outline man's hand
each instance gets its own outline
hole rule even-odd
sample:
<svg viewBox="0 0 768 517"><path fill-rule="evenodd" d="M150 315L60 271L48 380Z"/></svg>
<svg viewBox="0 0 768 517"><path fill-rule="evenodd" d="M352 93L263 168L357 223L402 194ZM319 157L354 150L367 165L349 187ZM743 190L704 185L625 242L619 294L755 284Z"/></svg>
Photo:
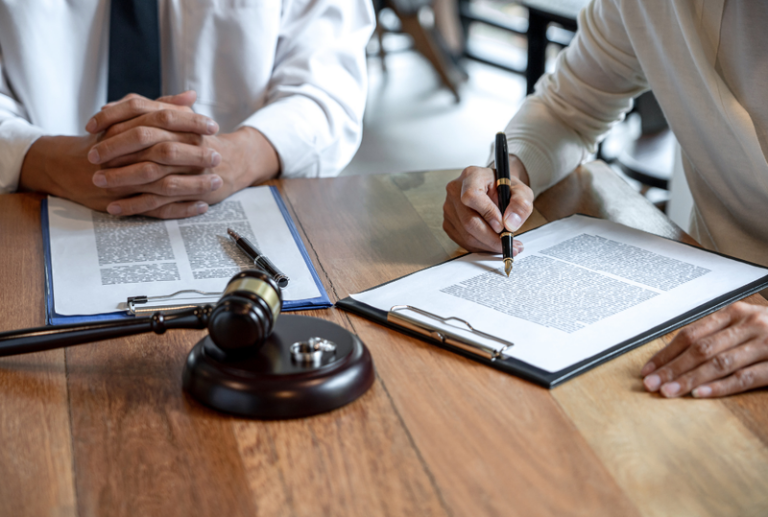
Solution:
<svg viewBox="0 0 768 517"><path fill-rule="evenodd" d="M677 397L690 393L695 397L718 397L733 394L768 385L768 308L742 302L738 302L683 329L670 344L653 356L641 371L646 389L652 392L659 391L664 397Z"/></svg>
<svg viewBox="0 0 768 517"><path fill-rule="evenodd" d="M19 190L43 192L74 201L96 210L105 211L108 204L118 199L119 195L97 187L92 180L99 167L90 163L86 157L88 152L98 141L96 136L89 135L84 137L52 136L44 136L36 140L27 152L22 167L19 182Z"/></svg>
<svg viewBox="0 0 768 517"><path fill-rule="evenodd" d="M499 210L495 182L494 173L490 168L468 167L461 173L460 177L447 185L447 194L443 209L444 213L443 228L452 239L467 250L472 251L502 253L499 233L505 228L513 232L518 230L530 215L533 208L533 193L527 185L528 176L524 166L515 156L510 156L510 171L512 185L510 202L502 220L502 215ZM514 255L522 251L522 243L514 240Z"/></svg>
<svg viewBox="0 0 768 517"><path fill-rule="evenodd" d="M154 192L160 189L154 181L144 181L139 187L106 189L96 185L101 182L101 164L88 159L88 155L104 138L100 124L119 125L119 123L130 124L130 119L135 119L139 111L145 114L171 110L194 115L190 107L196 98L194 92L186 92L179 95L151 101L132 94L122 100L108 104L89 122L88 127L94 134L81 137L53 136L40 137L29 149L22 166L19 185L20 189L44 192L75 201L93 209L105 211L112 202L139 192ZM191 185L185 181L176 192L180 195L200 197L203 193L209 193L223 183L210 174L206 177L197 178ZM207 208L208 204L199 200L175 205L172 217L183 217L203 213ZM197 129L206 133L214 132L219 129L212 120L205 118L204 124L197 118ZM155 164L145 163L133 171L140 175L155 170ZM195 138L188 134L184 136L178 135L167 136L176 140ZM211 159L214 152L210 150L209 159L206 165L220 161L220 157ZM188 173L193 170L189 166L185 168L177 167L176 171ZM123 158L122 167L131 164L130 158ZM130 106L133 111L124 109Z"/></svg>
<svg viewBox="0 0 768 517"><path fill-rule="evenodd" d="M106 209L111 213L124 215L142 214L163 218L187 217L205 211L208 204L217 202L241 189L276 176L279 172L279 160L275 150L266 138L255 129L244 127L230 134L214 136L219 126L209 118L193 113L188 107L194 100L194 91L179 96L163 98L156 101L133 95L107 106L88 123L87 130L97 133L105 130L103 139L89 151L88 159L93 163L102 165L103 169L93 176L93 183L122 198L109 204Z"/></svg>

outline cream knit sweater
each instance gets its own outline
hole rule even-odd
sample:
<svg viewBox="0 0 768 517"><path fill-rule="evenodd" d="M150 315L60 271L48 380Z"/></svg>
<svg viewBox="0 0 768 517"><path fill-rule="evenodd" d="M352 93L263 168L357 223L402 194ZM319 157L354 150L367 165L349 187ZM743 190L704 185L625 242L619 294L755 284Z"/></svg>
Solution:
<svg viewBox="0 0 768 517"><path fill-rule="evenodd" d="M631 98L651 88L682 148L685 171L695 202L691 223L693 236L708 248L768 266L768 52L768 3L761 0L595 0L579 14L579 32L570 46L558 56L556 73L540 78L533 93L506 127L510 153L518 156L527 168L536 195L577 167L596 147L596 143L631 106Z"/></svg>

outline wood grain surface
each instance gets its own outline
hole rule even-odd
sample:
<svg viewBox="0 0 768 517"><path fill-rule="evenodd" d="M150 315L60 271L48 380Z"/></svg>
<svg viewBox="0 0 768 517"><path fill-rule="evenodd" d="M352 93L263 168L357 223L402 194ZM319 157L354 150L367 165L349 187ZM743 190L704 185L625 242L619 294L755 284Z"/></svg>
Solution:
<svg viewBox="0 0 768 517"><path fill-rule="evenodd" d="M72 460L72 445L64 355L63 349L22 356L0 358L0 516L38 515L62 517L76 515ZM42 240L40 224L40 195L2 195L0 199L0 331L44 325Z"/></svg>
<svg viewBox="0 0 768 517"><path fill-rule="evenodd" d="M761 390L721 400L664 400L643 391L638 372L645 360L672 337L665 336L549 391L335 309L303 313L332 321L358 334L371 350L377 374L373 388L358 400L338 410L307 419L264 422L233 418L200 406L181 392L181 371L186 353L205 333L181 330L161 336L137 336L0 360L0 515L58 516L149 515L435 516L622 515L765 515L768 508L768 392ZM276 182L332 301L464 253L441 229L445 186L459 171L436 172ZM0 331L43 324L43 268L38 195L0 195ZM539 197L524 230L580 211L689 243L694 241L599 162L581 168ZM766 303L757 295L750 302Z"/></svg>
<svg viewBox="0 0 768 517"><path fill-rule="evenodd" d="M377 370L441 493L454 515L560 515L564 514L593 515L634 514L631 505L577 433L567 431L571 425L547 391L510 376L352 316L353 329L371 349ZM417 224L418 213L388 175L368 178L365 191L354 193L358 178L323 180L310 183L293 180L283 182L286 195L307 235L323 235L313 245L319 257L334 257L340 248L355 250L355 254L338 259L321 259L327 269L347 271L344 275L333 274L332 290L339 298L448 259L449 255L426 224ZM327 199L338 211L312 216L312 199ZM393 240L392 224L401 229Z"/></svg>

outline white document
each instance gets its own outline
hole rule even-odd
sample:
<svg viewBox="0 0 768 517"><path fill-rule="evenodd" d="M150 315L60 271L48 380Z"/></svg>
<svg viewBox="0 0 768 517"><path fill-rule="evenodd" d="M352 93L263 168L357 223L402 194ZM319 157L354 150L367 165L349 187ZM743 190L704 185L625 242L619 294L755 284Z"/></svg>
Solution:
<svg viewBox="0 0 768 517"><path fill-rule="evenodd" d="M474 328L513 343L504 353L548 372L559 371L649 330L725 294L768 276L768 269L748 264L607 221L581 216L573 216L518 236L526 249L515 258L514 269L508 279L503 271L503 263L498 255L472 254L416 273L377 288L351 296L356 300L386 312L396 305L409 305L442 317L459 317L469 322ZM458 330L466 339L499 349L499 343ZM437 329L447 326L410 311L408 315Z"/></svg>
<svg viewBox="0 0 768 517"><path fill-rule="evenodd" d="M155 301L152 305L195 304L216 302L231 277L240 270L252 268L253 264L227 235L226 228L231 228L249 240L290 278L289 285L282 290L284 301L316 298L321 294L269 187L247 188L208 209L208 213L187 219L165 221L144 217L122 218L91 210L75 203L54 197L48 197L48 208L54 311L60 315L92 315L125 310L127 297L138 296L163 297L182 290L195 290L214 294L207 296L188 294Z"/></svg>

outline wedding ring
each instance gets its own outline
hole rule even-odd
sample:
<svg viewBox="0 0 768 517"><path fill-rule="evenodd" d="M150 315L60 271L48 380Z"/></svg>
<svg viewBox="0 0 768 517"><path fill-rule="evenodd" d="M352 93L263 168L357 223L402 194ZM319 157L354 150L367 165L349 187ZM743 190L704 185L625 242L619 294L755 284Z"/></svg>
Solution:
<svg viewBox="0 0 768 517"><path fill-rule="evenodd" d="M335 353L336 345L332 342L324 338L318 337L313 337L306 341L301 341L293 344L290 349L293 360L299 363L317 366L321 364L324 353Z"/></svg>

